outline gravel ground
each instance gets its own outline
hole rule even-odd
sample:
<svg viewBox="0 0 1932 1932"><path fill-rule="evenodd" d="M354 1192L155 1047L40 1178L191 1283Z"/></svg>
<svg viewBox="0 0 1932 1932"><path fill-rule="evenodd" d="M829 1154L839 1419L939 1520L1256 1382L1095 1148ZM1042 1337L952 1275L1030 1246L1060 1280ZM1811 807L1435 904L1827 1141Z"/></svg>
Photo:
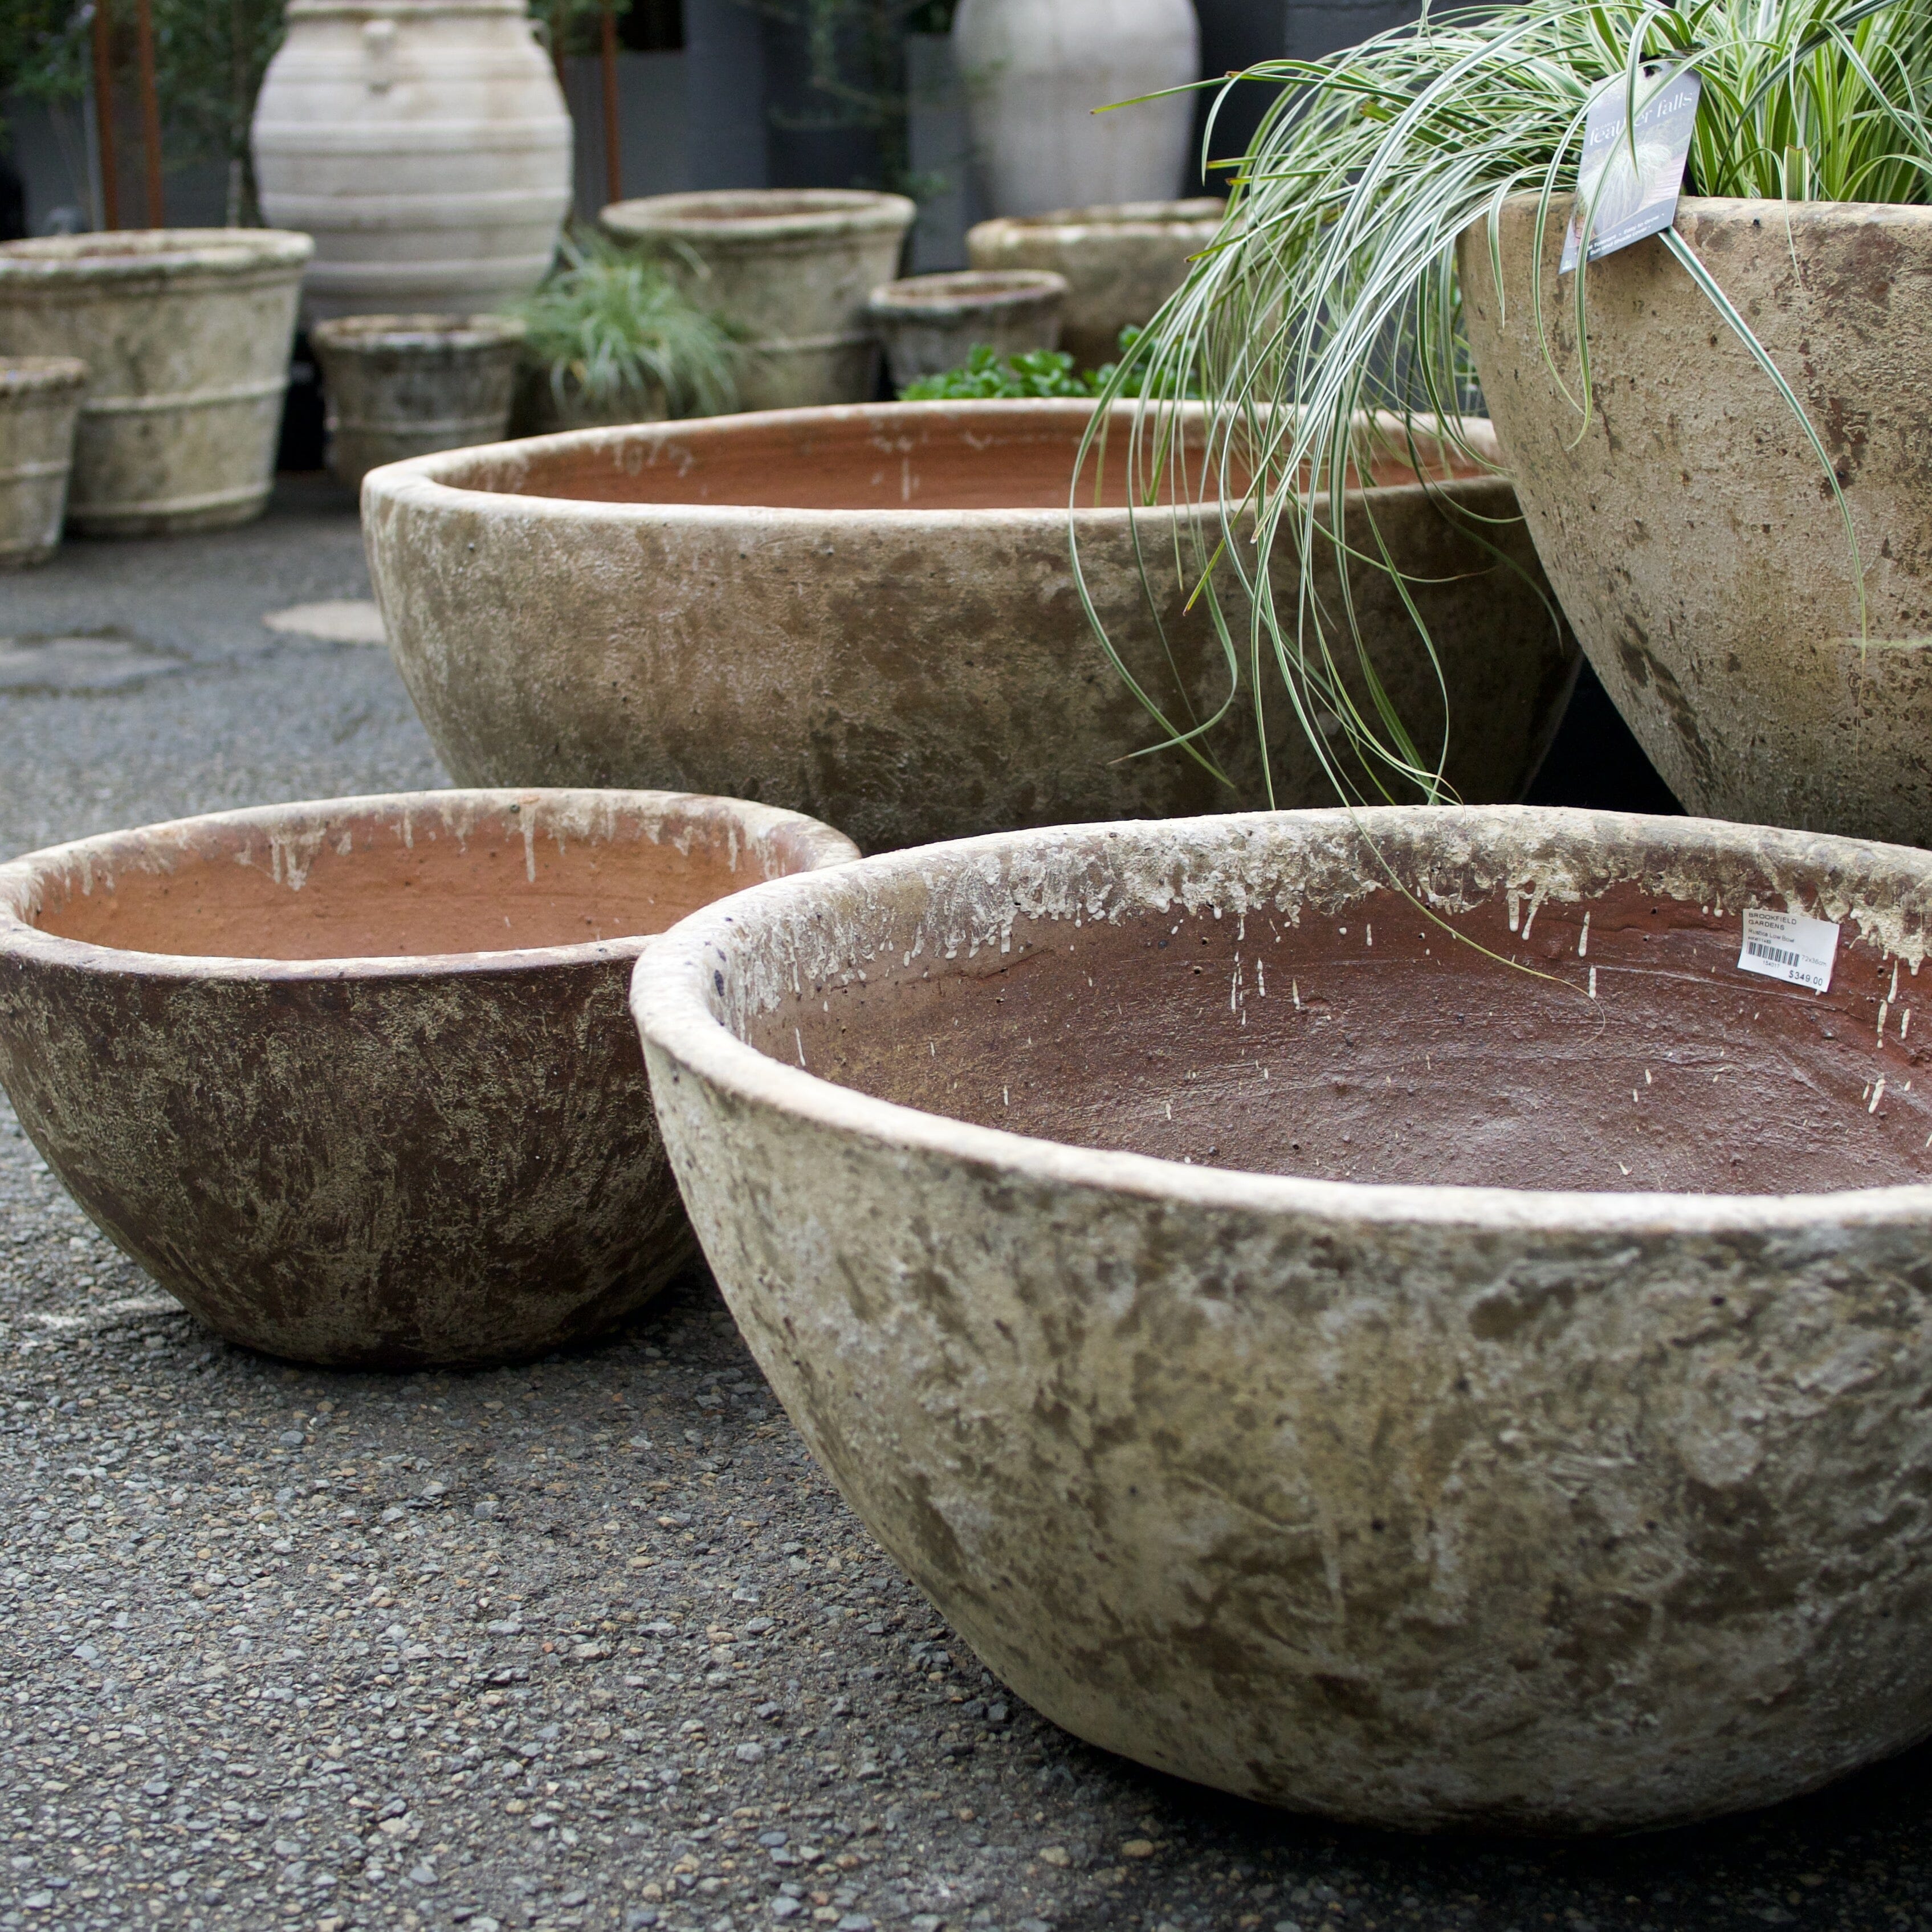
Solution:
<svg viewBox="0 0 1932 1932"><path fill-rule="evenodd" d="M632 1333L594 1352L495 1373L382 1377L302 1370L227 1348L197 1327L92 1231L0 1107L0 1926L224 1928L532 1927L1053 1928L1465 1928L1484 1932L1760 1927L1932 1928L1931 1754L1924 1750L1778 1812L1653 1839L1583 1846L1391 1838L1273 1814L1151 1775L1058 1733L993 1682L871 1542L802 1450L705 1279L680 1283ZM260 616L302 600L366 595L352 516L339 498L304 482L257 527L220 538L73 548L44 572L0 583L0 630L16 637L106 634L164 668L87 695L0 691L0 844L7 850L212 806L437 782L436 763L381 652L272 637Z"/></svg>

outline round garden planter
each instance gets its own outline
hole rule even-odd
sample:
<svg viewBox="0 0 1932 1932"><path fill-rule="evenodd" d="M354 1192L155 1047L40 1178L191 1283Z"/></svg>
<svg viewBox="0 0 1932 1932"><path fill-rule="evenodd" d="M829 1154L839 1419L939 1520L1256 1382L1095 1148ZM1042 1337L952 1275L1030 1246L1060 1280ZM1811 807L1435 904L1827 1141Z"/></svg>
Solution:
<svg viewBox="0 0 1932 1932"><path fill-rule="evenodd" d="M975 225L967 237L971 266L982 272L1045 271L1060 274L1068 284L1060 346L1073 355L1077 367L1094 368L1118 359L1119 337L1124 327L1145 326L1186 278L1190 259L1216 239L1226 205L1218 199L1205 197L1180 201L1132 202L1070 208L1036 215L991 220Z"/></svg>
<svg viewBox="0 0 1932 1932"><path fill-rule="evenodd" d="M260 513L271 488L302 272L312 248L305 235L242 229L136 230L26 240L0 245L0 356L82 357L90 376L78 427L68 506L68 527L86 535L127 536L218 528L244 522Z"/></svg>
<svg viewBox="0 0 1932 1932"><path fill-rule="evenodd" d="M1932 1662L1922 1639L1932 1530L1930 1082L1912 1013L1932 903L1932 855L1712 821L1460 807L1290 814L1043 830L904 854L764 887L687 920L640 963L633 994L664 1139L705 1253L765 1376L857 1514L988 1666L1045 1714L1096 1744L1250 1798L1388 1826L1570 1832L1647 1828L1784 1798L1932 1732ZM1754 906L1840 922L1834 976L1824 995L1739 970L1741 916Z"/></svg>
<svg viewBox="0 0 1932 1932"><path fill-rule="evenodd" d="M210 815L54 848L0 867L0 1077L28 1135L77 1201L118 1245L209 1326L235 1342L305 1361L392 1368L528 1357L596 1335L630 1316L690 1258L689 1232L665 1162L624 1000L628 972L654 932L746 883L853 856L843 838L796 817L729 800L632 794L443 792L280 806Z"/></svg>
<svg viewBox="0 0 1932 1932"><path fill-rule="evenodd" d="M291 0L285 40L269 64L257 101L250 136L263 208L271 221L314 235L317 251L305 282L305 308L311 318L398 310L488 311L530 292L550 268L572 189L572 123L550 62L534 38L524 0Z"/></svg>
<svg viewBox="0 0 1932 1932"><path fill-rule="evenodd" d="M916 277L890 283L873 291L866 312L886 352L888 371L895 388L902 390L920 377L944 373L962 365L976 346L989 346L1003 356L1058 348L1067 282L1058 274L1033 270L1000 273L969 271Z"/></svg>
<svg viewBox="0 0 1932 1932"><path fill-rule="evenodd" d="M54 553L59 543L68 494L77 418L88 374L85 363L70 358L0 358L0 571L25 567L44 561Z"/></svg>
<svg viewBox="0 0 1932 1932"><path fill-rule="evenodd" d="M1608 692L1668 784L1693 812L1932 844L1932 757L1924 724L1932 698L1932 557L1926 552L1928 391L1932 386L1932 210L1917 207L1685 199L1675 224L1783 370L1826 446L1857 529L1868 616L1862 635L1853 554L1816 452L1776 389L1658 238L1639 242L1587 269L1593 416L1587 430L1559 392L1535 338L1531 296L1535 202L1509 202L1501 217L1504 304L1499 301L1485 238L1466 239L1461 262L1466 316L1488 403L1549 577ZM1568 285L1555 274L1568 202L1550 212L1542 310L1556 368L1573 394L1581 393Z"/></svg>
<svg viewBox="0 0 1932 1932"><path fill-rule="evenodd" d="M1182 186L1194 140L1194 94L1187 90L1200 79L1200 30L1192 0L960 0L952 27L954 56L964 91L975 163L989 208L1000 214L1022 215L1106 196L1150 200L1173 194Z"/></svg>
<svg viewBox="0 0 1932 1932"><path fill-rule="evenodd" d="M904 196L862 191L736 190L658 196L615 203L602 211L599 226L614 241L649 251L687 286L692 299L740 332L745 346L737 379L741 404L748 410L866 401L874 393L878 348L865 311L871 291L894 278L916 205Z"/></svg>
<svg viewBox="0 0 1932 1932"><path fill-rule="evenodd" d="M352 316L319 322L310 338L322 368L328 410L330 466L340 482L355 489L370 468L422 454L502 440L507 433L524 326L512 317L430 316Z"/></svg>
<svg viewBox="0 0 1932 1932"><path fill-rule="evenodd" d="M462 783L644 784L762 799L836 824L868 851L1028 824L1202 812L1268 800L1253 728L1245 712L1216 740L1236 792L1179 752L1135 758L1160 735L1095 640L1069 560L1068 504L1088 403L916 404L764 414L571 434L392 466L367 484L364 524L373 579L395 659L440 757ZM1423 486L1399 466L1353 500L1350 518L1372 512L1431 625L1450 692L1450 781L1470 800L1515 798L1532 776L1566 700L1579 658L1553 618L1506 483L1486 475ZM1169 580L1148 601L1115 443L1102 502L1076 513L1085 586L1124 654L1151 688L1170 692L1177 672L1202 718L1226 696L1227 671L1205 605ZM1442 716L1435 674L1388 578L1364 564L1352 570L1351 591L1382 677L1420 742L1433 742ZM1325 804L1334 792L1284 703L1270 717L1277 802ZM1172 538L1167 512L1138 513L1143 550ZM1517 568L1502 566L1454 518L1469 516ZM1332 554L1321 595L1335 608Z"/></svg>

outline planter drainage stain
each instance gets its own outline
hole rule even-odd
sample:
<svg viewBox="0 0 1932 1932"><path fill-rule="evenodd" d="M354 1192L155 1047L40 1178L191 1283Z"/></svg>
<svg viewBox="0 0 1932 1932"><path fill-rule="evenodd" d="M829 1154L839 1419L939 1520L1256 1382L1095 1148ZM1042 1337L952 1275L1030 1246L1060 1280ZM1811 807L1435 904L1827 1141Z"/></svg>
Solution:
<svg viewBox="0 0 1932 1932"><path fill-rule="evenodd" d="M183 660L139 640L111 632L0 638L0 692L23 695L69 695L128 690L184 668Z"/></svg>

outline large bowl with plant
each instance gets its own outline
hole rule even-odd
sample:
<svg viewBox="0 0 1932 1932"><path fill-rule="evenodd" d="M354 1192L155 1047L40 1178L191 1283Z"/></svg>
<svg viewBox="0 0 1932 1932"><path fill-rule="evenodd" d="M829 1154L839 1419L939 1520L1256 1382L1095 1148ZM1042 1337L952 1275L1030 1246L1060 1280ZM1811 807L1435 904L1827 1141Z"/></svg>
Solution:
<svg viewBox="0 0 1932 1932"><path fill-rule="evenodd" d="M1328 774L1284 707L1262 739L1232 696L1249 674L1223 647L1223 566L1148 607L1141 588L1143 557L1180 540L1174 449L1160 455L1123 433L1076 478L1095 406L1052 358L1039 380L1063 399L950 400L772 412L562 435L390 466L364 486L364 536L392 651L439 754L460 782L639 784L722 792L811 812L872 850L1020 826L1329 800ZM1424 435L1369 449L1340 487L1378 526L1405 576L1330 558L1324 593L1356 608L1377 691L1394 694L1434 750L1454 721L1449 780L1472 799L1514 799L1531 778L1566 701L1579 659L1553 611L1505 482ZM1199 728L1186 748L1160 750L1136 689ZM1095 646L1088 610L1110 621L1131 690ZM1436 662L1417 644L1409 608L1427 614ZM1353 707L1377 702L1361 680L1338 690ZM1077 572L1068 552L1069 497L1082 548Z"/></svg>
<svg viewBox="0 0 1932 1932"><path fill-rule="evenodd" d="M1932 686L1928 394L1932 394L1932 212L1920 206L1932 187L1932 27L1910 0L1700 0L1678 8L1528 0L1506 9L1438 14L1316 62L1274 62L1256 71L1288 85L1240 170L1228 225L1161 316L1150 352L1173 394L1191 382L1206 398L1209 442L1253 479L1203 535L1211 547L1252 516L1258 542L1238 556L1258 594L1242 612L1244 647L1280 672L1257 700L1316 708L1324 679L1352 654L1354 628L1314 583L1316 512L1301 482L1343 460L1351 424L1364 407L1420 408L1450 420L1470 400L1470 355L1538 552L1596 671L1671 787L1694 812L1932 843L1932 781L1923 724ZM1588 107L1606 88L1639 111L1688 76L1703 90L1675 226L1561 277L1556 270ZM1398 765L1407 751L1379 718L1362 733ZM1373 554L1370 532L1350 521L1326 536Z"/></svg>
<svg viewBox="0 0 1932 1932"><path fill-rule="evenodd" d="M1048 829L893 854L763 887L683 922L640 965L633 989L662 1129L705 1253L764 1374L858 1514L988 1666L1046 1715L1102 1747L1250 1798L1390 1826L1576 1832L1648 1828L1787 1797L1932 1733L1932 1151L1924 1030L1911 1023L1932 907L1932 854L1711 821L1512 808L1401 808ZM1742 970L1751 920L1815 916L1839 934L1826 992Z"/></svg>

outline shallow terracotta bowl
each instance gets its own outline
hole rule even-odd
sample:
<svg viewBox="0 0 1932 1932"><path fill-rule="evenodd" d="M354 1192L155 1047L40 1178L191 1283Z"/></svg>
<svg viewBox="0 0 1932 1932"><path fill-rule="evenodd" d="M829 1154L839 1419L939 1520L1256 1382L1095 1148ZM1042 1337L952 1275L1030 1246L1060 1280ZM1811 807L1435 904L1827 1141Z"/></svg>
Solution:
<svg viewBox="0 0 1932 1932"><path fill-rule="evenodd" d="M633 993L665 1140L705 1252L766 1376L856 1510L992 1668L1048 1716L1101 1746L1250 1798L1384 1825L1577 1832L1648 1827L1785 1798L1932 1732L1932 1094L1921 998L1932 854L1712 822L1507 808L1317 812L1054 830L970 841L774 884L687 920L640 962ZM1840 923L1834 975L1822 995L1740 969L1742 914L1758 907Z"/></svg>
<svg viewBox="0 0 1932 1932"><path fill-rule="evenodd" d="M205 1322L232 1341L307 1362L397 1367L527 1357L596 1336L630 1316L691 1258L688 1228L664 1157L624 998L628 972L655 932L748 884L854 856L842 836L806 819L736 801L657 793L436 792L228 812L78 842L0 866L0 1077L26 1131L61 1180L110 1238Z"/></svg>
<svg viewBox="0 0 1932 1932"><path fill-rule="evenodd" d="M1228 696L1228 670L1208 598L1173 564L1174 510L1129 509L1130 408L1116 422L1107 464L1073 482L1093 406L1081 401L977 401L795 410L579 432L416 459L372 472L363 498L370 572L396 663L440 758L464 784L650 784L759 799L835 823L868 852L1022 826L1333 801L1335 786L1285 701L1270 711L1270 794L1246 696L1210 741L1233 788L1180 751L1138 757L1162 736L1095 637L1082 591L1136 675L1174 718L1212 716ZM1364 562L1350 568L1346 589L1382 685L1419 744L1440 742L1447 690L1448 783L1466 800L1514 800L1533 777L1568 700L1579 663L1502 476L1473 472L1423 438L1426 484L1390 449L1349 498L1349 532L1366 546L1370 522L1405 570L1436 646L1439 677L1390 579ZM1316 593L1332 614L1345 594L1332 550L1317 556ZM1245 625L1225 562L1225 613ZM1070 555L1070 513L1079 539L1080 579Z"/></svg>

